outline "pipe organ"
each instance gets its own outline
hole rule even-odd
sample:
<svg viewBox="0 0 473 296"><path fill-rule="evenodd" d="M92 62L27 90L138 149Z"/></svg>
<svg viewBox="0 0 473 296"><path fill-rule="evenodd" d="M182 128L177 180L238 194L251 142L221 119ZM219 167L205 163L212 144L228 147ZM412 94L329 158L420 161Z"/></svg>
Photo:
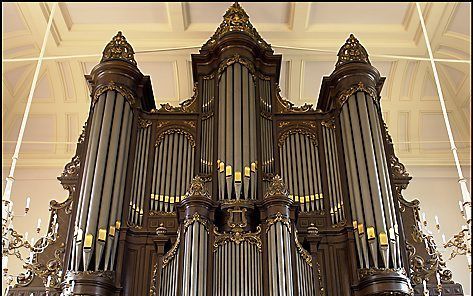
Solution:
<svg viewBox="0 0 473 296"><path fill-rule="evenodd" d="M105 48L102 60L86 78L90 86L92 99L89 116L78 144L76 154L59 179L70 195L64 203L52 202L53 212L64 222L59 227L60 238L26 267L34 272L21 278L9 294L36 293L87 295L157 295L161 296L246 295L318 296L325 295L421 295L422 281L426 281L434 296L442 286L442 295L463 295L460 285L454 283L434 242L419 227L418 201L405 201L401 193L411 178L395 155L391 140L381 115L380 93L384 80L370 63L367 52L352 34L338 52L338 60L331 75L323 78L317 106L306 105L298 107L281 97L278 84L282 57L275 54L268 43L262 39L239 4L235 3L229 8L216 32L192 58L194 95L177 106L166 104L156 108L149 77L140 73L133 56L133 49L120 31ZM46 278L51 284L45 288Z"/></svg>

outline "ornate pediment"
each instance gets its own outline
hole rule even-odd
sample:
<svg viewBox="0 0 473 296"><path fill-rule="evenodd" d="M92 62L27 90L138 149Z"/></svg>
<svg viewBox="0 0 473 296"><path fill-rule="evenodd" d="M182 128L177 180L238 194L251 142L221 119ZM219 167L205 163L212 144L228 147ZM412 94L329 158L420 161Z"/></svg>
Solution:
<svg viewBox="0 0 473 296"><path fill-rule="evenodd" d="M368 58L368 54L365 48L362 46L357 38L355 38L353 34L350 34L349 38L347 39L345 44L341 47L338 53L338 60L336 64L336 68L347 63L354 62L358 62L370 64L370 62Z"/></svg>
<svg viewBox="0 0 473 296"><path fill-rule="evenodd" d="M101 62L115 59L124 60L130 62L136 66L136 62L134 58L134 51L131 45L127 41L125 37L123 36L120 30L107 45L103 52L103 56Z"/></svg>
<svg viewBox="0 0 473 296"><path fill-rule="evenodd" d="M202 48L209 47L213 47L222 36L227 33L233 31L245 32L261 47L267 50L272 50L270 44L263 40L257 31L253 26L250 21L248 15L238 2L235 2L227 11L223 17L223 21L222 22L214 34L206 43Z"/></svg>

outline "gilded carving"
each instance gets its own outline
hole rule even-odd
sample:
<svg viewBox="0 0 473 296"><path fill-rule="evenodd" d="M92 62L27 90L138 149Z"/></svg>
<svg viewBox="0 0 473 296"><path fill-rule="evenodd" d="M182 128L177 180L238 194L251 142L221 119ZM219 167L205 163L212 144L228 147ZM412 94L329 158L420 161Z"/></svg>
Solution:
<svg viewBox="0 0 473 296"><path fill-rule="evenodd" d="M59 288L61 283L61 278L60 274L63 270L62 261L64 260L60 257L65 253L64 244L62 244L60 248L56 249L54 253L54 258L48 260L46 264L38 262L26 263L23 267L28 270L39 276L42 280L45 287L50 277L50 287L55 288Z"/></svg>
<svg viewBox="0 0 473 296"><path fill-rule="evenodd" d="M393 153L390 157L390 163L394 179L400 179L404 178L409 177L409 173L406 171L405 167Z"/></svg>
<svg viewBox="0 0 473 296"><path fill-rule="evenodd" d="M78 176L80 169L80 157L77 155L75 155L69 163L65 165L63 172L61 175L62 178L67 178L78 177Z"/></svg>
<svg viewBox="0 0 473 296"><path fill-rule="evenodd" d="M134 58L134 53L133 49L124 36L120 30L106 46L103 52L103 56L101 62L115 59L124 60L130 62L135 65L137 64Z"/></svg>
<svg viewBox="0 0 473 296"><path fill-rule="evenodd" d="M169 135L174 133L183 134L188 140L191 147L195 147L195 142L193 136L188 132L182 129L178 128L171 128L169 129L168 129L158 135L155 144L155 146L158 146L162 141L166 135Z"/></svg>
<svg viewBox="0 0 473 296"><path fill-rule="evenodd" d="M324 120L321 122L321 126L322 125L326 127L331 129L335 129L336 127L335 123L335 119L334 118L331 118Z"/></svg>
<svg viewBox="0 0 473 296"><path fill-rule="evenodd" d="M353 86L346 90L341 93L338 97L337 102L340 107L354 94L357 92L362 91L364 92L374 99L378 99L377 90L372 87L367 87L361 82L360 81L357 85Z"/></svg>
<svg viewBox="0 0 473 296"><path fill-rule="evenodd" d="M204 184L204 180L201 176L197 175L193 179L188 190L185 195L186 197L187 198L195 196L200 196L205 197L210 199L211 197L207 190L206 189Z"/></svg>
<svg viewBox="0 0 473 296"><path fill-rule="evenodd" d="M225 244L229 242L233 242L239 244L245 241L256 246L261 253L262 251L262 242L260 236L261 231L261 227L257 226L255 233L250 232L234 231L219 233L217 227L213 229L215 235L214 248L214 252L216 252L218 247Z"/></svg>
<svg viewBox="0 0 473 296"><path fill-rule="evenodd" d="M273 196L278 196L282 195L283 196L287 196L288 192L287 188L282 179L279 175L276 174L272 179L266 192L264 198L267 198Z"/></svg>
<svg viewBox="0 0 473 296"><path fill-rule="evenodd" d="M280 222L287 227L288 231L291 233L290 219L289 218L284 216L279 212L277 212L277 214L272 217L266 219L266 234L269 230L271 225L276 224L274 223Z"/></svg>
<svg viewBox="0 0 473 296"><path fill-rule="evenodd" d="M201 217L198 212L195 212L192 217L193 218L186 219L183 224L185 230L191 225L196 222L200 223L201 224L206 228L207 232L209 232L209 222Z"/></svg>
<svg viewBox="0 0 473 296"><path fill-rule="evenodd" d="M350 34L349 38L347 39L345 44L341 47L337 55L338 56L338 60L336 64L336 68L347 63L352 62L360 62L370 64L370 62L368 58L368 54L366 50L354 36L353 34Z"/></svg>
<svg viewBox="0 0 473 296"><path fill-rule="evenodd" d="M118 92L129 102L132 107L136 107L137 105L137 101L132 91L127 87L123 85L115 83L114 81L110 81L110 83L106 85L101 85L96 88L93 92L92 99L92 105L94 105L102 94L108 91L112 91L113 90Z"/></svg>
<svg viewBox="0 0 473 296"><path fill-rule="evenodd" d="M281 147L285 144L286 139L291 135L295 134L299 134L306 135L311 140L312 144L316 146L318 145L317 136L315 132L308 130L305 128L294 128L284 132L279 136L278 141L278 146Z"/></svg>
<svg viewBox="0 0 473 296"><path fill-rule="evenodd" d="M144 129L152 125L152 122L150 120L144 119L140 117L138 117L138 126L140 129Z"/></svg>
<svg viewBox="0 0 473 296"><path fill-rule="evenodd" d="M278 83L276 83L276 96L277 100L281 107L281 109L280 113L288 112L291 113L303 113L311 111L315 111L313 109L313 105L311 104L304 104L303 106L297 107L291 102L283 98L282 97L280 93L281 91L280 87Z"/></svg>
<svg viewBox="0 0 473 296"><path fill-rule="evenodd" d="M209 47L212 48L223 35L229 32L234 31L238 31L247 33L261 48L272 51L270 45L264 41L256 30L251 23L248 15L242 7L236 2L227 10L227 11L223 17L223 21L222 22L212 37L204 44L203 48Z"/></svg>
<svg viewBox="0 0 473 296"><path fill-rule="evenodd" d="M197 112L197 108L196 104L198 95L198 84L199 83L195 82L193 88L193 93L192 97L180 103L178 107L173 106L168 103L164 104L161 104L161 108L157 111L164 112L175 112L188 113ZM153 113L156 112L155 110Z"/></svg>
<svg viewBox="0 0 473 296"><path fill-rule="evenodd" d="M180 228L177 233L177 237L176 240L169 251L163 256L163 263L162 268L166 267L171 260L176 256L180 242Z"/></svg>
<svg viewBox="0 0 473 296"><path fill-rule="evenodd" d="M153 267L152 280L150 290L149 292L150 296L156 296L157 294L156 287L157 283L158 265L156 262Z"/></svg>
<svg viewBox="0 0 473 296"><path fill-rule="evenodd" d="M298 239L298 233L296 229L295 231L295 241L296 247L298 252L309 266L312 267L312 257L308 251L304 249Z"/></svg>

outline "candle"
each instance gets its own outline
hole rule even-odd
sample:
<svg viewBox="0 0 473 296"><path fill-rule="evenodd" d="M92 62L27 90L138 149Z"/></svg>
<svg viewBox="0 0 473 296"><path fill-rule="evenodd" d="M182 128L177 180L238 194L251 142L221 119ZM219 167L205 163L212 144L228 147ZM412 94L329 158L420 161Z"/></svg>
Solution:
<svg viewBox="0 0 473 296"><path fill-rule="evenodd" d="M245 167L244 174L245 177L250 177L250 170L251 172L250 167Z"/></svg>
<svg viewBox="0 0 473 296"><path fill-rule="evenodd" d="M226 165L226 175L227 177L232 175L232 168L229 164L227 167Z"/></svg>
<svg viewBox="0 0 473 296"><path fill-rule="evenodd" d="M359 223L358 226L358 232L360 235L364 233L364 230L363 223Z"/></svg>
<svg viewBox="0 0 473 296"><path fill-rule="evenodd" d="M423 280L423 292L428 294L427 285L425 280Z"/></svg>
<svg viewBox="0 0 473 296"><path fill-rule="evenodd" d="M222 172L223 172L225 167L225 163L224 162L220 162L219 167L219 171Z"/></svg>
<svg viewBox="0 0 473 296"><path fill-rule="evenodd" d="M444 245L447 243L445 235L446 234L442 234L442 241Z"/></svg>
<svg viewBox="0 0 473 296"><path fill-rule="evenodd" d="M388 239L386 233L382 232L379 233L379 237L380 245L383 246L387 246L388 244Z"/></svg>
<svg viewBox="0 0 473 296"><path fill-rule="evenodd" d="M91 248L93 239L93 235L91 234L86 234L85 238L84 247L85 248Z"/></svg>
<svg viewBox="0 0 473 296"><path fill-rule="evenodd" d="M30 203L31 199L30 197L27 197L26 202L26 207L25 205L26 211L28 211L30 207Z"/></svg>
<svg viewBox="0 0 473 296"><path fill-rule="evenodd" d="M374 227L367 227L367 233L368 239L374 239L375 237L375 232Z"/></svg>
<svg viewBox="0 0 473 296"><path fill-rule="evenodd" d="M116 229L120 229L121 224L120 220L117 220L115 224Z"/></svg>
<svg viewBox="0 0 473 296"><path fill-rule="evenodd" d="M48 276L47 281L47 282L46 286L49 287L50 287L51 283L51 276Z"/></svg>
<svg viewBox="0 0 473 296"><path fill-rule="evenodd" d="M99 228L98 236L98 240L103 242L104 240L105 242L106 236L106 229L101 228L100 230Z"/></svg>
<svg viewBox="0 0 473 296"><path fill-rule="evenodd" d="M356 230L358 225L356 220L353 221L353 226L354 230Z"/></svg>
<svg viewBox="0 0 473 296"><path fill-rule="evenodd" d="M167 202L165 203L169 202L169 196L164 196L164 202Z"/></svg>
<svg viewBox="0 0 473 296"><path fill-rule="evenodd" d="M59 224L60 223L56 223L55 226L55 233L57 233L58 232Z"/></svg>
<svg viewBox="0 0 473 296"><path fill-rule="evenodd" d="M24 236L24 240L27 241L28 239L28 232L25 232Z"/></svg>
<svg viewBox="0 0 473 296"><path fill-rule="evenodd" d="M241 182L241 172L237 171L235 173L235 182Z"/></svg>
<svg viewBox="0 0 473 296"><path fill-rule="evenodd" d="M251 170L252 172L256 172L256 164L257 163L253 162L251 164Z"/></svg>
<svg viewBox="0 0 473 296"><path fill-rule="evenodd" d="M437 226L439 226L439 221L438 216L435 216L435 221Z"/></svg>
<svg viewBox="0 0 473 296"><path fill-rule="evenodd" d="M426 221L426 216L425 212L422 212L422 221L425 225Z"/></svg>
<svg viewBox="0 0 473 296"><path fill-rule="evenodd" d="M175 198L176 197L172 196L171 195L169 203L170 202L172 204L174 204L175 200Z"/></svg>
<svg viewBox="0 0 473 296"><path fill-rule="evenodd" d="M8 270L8 256L3 256L2 259L2 268L4 271Z"/></svg>
<svg viewBox="0 0 473 296"><path fill-rule="evenodd" d="M111 225L109 228L109 235L113 237L115 236L115 232L116 230L115 226Z"/></svg>
<svg viewBox="0 0 473 296"><path fill-rule="evenodd" d="M295 195L294 198L296 202L300 202L299 196Z"/></svg>
<svg viewBox="0 0 473 296"><path fill-rule="evenodd" d="M37 229L40 229L41 223L41 221L40 217L37 221Z"/></svg>

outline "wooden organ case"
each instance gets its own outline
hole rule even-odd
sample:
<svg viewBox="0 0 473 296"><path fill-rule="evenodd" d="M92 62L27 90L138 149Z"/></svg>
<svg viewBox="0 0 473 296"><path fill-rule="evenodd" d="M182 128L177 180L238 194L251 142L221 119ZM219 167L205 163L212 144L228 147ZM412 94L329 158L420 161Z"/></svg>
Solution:
<svg viewBox="0 0 473 296"><path fill-rule="evenodd" d="M418 201L408 202L400 194L411 178L395 155L391 139L381 116L380 93L384 80L370 63L367 52L352 34L342 47L333 73L323 79L317 106L307 105L297 107L280 96L278 87L281 59L259 35L241 6L236 3L229 8L216 32L192 58L194 95L176 107L164 104L156 108L149 78L139 71L133 56L133 49L119 32L105 48L102 60L86 78L90 85L92 101L89 116L78 144L76 154L58 179L71 195L64 203L51 202L51 210L61 221L58 239L34 259L9 295L139 295L328 295L422 295L422 280L427 280L431 295L439 295L436 275L440 275L443 295L464 295L460 285L454 283L431 236L421 232ZM50 286L44 287L49 276Z"/></svg>

